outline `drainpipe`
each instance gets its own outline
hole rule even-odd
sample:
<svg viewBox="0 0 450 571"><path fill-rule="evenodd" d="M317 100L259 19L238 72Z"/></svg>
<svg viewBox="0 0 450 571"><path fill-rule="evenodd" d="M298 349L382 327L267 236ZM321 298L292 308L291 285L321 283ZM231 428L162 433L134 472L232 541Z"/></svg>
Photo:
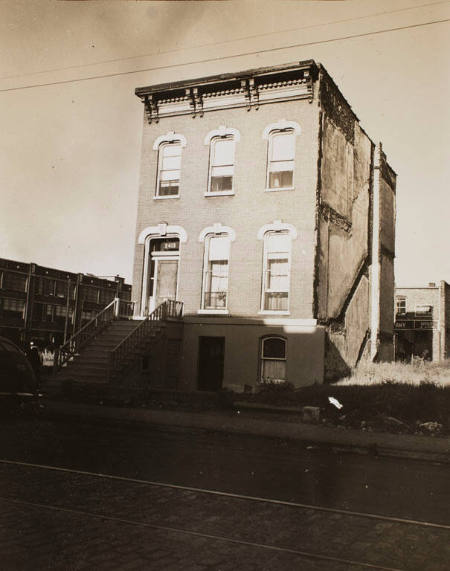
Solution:
<svg viewBox="0 0 450 571"><path fill-rule="evenodd" d="M372 260L371 277L371 326L370 353L371 361L374 361L378 353L380 322L380 276L381 272L380 255L380 182L381 174L382 146L380 142L376 147L374 161L373 198L372 238L372 249L371 256Z"/></svg>

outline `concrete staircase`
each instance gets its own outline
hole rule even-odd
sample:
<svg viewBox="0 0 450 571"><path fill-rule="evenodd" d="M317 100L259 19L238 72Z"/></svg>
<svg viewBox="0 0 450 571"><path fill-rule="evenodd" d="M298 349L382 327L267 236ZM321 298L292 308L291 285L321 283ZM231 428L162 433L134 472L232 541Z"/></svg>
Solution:
<svg viewBox="0 0 450 571"><path fill-rule="evenodd" d="M60 370L56 377L58 381L69 379L82 383L104 383L108 382L109 360L110 352L141 323L140 321L132 320L117 320L112 322L109 326L89 343L76 357ZM136 351L131 357L135 360L137 354L145 349L142 347L136 347Z"/></svg>

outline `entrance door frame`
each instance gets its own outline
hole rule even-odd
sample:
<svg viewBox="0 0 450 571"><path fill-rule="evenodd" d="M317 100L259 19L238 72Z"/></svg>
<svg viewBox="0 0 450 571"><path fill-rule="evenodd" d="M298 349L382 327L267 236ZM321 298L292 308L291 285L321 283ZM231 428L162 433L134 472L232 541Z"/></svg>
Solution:
<svg viewBox="0 0 450 571"><path fill-rule="evenodd" d="M179 236L170 234L163 236L153 235L149 236L145 243L144 254L144 263L142 283L141 308L141 316L144 317L148 315L155 309L155 296L157 284L153 283L153 296L149 297L149 285L151 277L149 274L152 260L155 262L155 267L154 276L157 276L158 267L158 261L177 261L177 274L175 299L178 299L179 273L180 249L173 253L167 252L151 252L150 244L152 240L159 239L179 238ZM181 239L178 244L180 248Z"/></svg>
<svg viewBox="0 0 450 571"><path fill-rule="evenodd" d="M156 307L156 301L158 290L158 275L160 262L167 261L177 261L177 269L175 289L175 301L178 296L178 285L179 263L179 252L175 255L167 255L166 253L162 254L155 252L151 254L150 264L153 260L154 264L154 268L153 277L151 276L148 278L154 280L153 287L153 296L148 296L148 310L150 314ZM148 287L148 281L147 283L147 289Z"/></svg>

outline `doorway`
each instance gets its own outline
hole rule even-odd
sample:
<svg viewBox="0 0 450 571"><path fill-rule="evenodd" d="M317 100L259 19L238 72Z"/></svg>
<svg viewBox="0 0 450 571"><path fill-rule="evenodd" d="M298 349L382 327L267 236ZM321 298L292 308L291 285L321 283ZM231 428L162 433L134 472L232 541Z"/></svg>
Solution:
<svg viewBox="0 0 450 571"><path fill-rule="evenodd" d="M155 239L150 241L150 249L148 262L147 283L145 298L145 314L147 315L153 311L162 303L167 300L176 300L177 296L178 267L179 263L179 240L176 238L168 238L164 239Z"/></svg>
<svg viewBox="0 0 450 571"><path fill-rule="evenodd" d="M199 336L199 343L198 376L198 386L199 390L210 391L217 391L222 388L224 367L225 337L207 337Z"/></svg>

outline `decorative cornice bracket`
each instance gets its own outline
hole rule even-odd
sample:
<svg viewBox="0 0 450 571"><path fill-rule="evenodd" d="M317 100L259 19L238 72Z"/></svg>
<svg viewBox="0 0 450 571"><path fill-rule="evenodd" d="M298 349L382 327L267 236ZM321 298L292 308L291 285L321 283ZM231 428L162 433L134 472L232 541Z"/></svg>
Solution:
<svg viewBox="0 0 450 571"><path fill-rule="evenodd" d="M200 93L197 87L187 88L185 91L188 98L191 110L192 116L194 119L197 115L203 117L204 114L203 109L203 101Z"/></svg>
<svg viewBox="0 0 450 571"><path fill-rule="evenodd" d="M247 112L254 106L255 110L259 109L259 94L255 82L254 78L245 79L241 80L241 87L245 93L245 97L247 104Z"/></svg>
<svg viewBox="0 0 450 571"><path fill-rule="evenodd" d="M150 124L153 122L158 123L159 121L158 106L154 95L145 95L144 102L145 110L148 122Z"/></svg>

